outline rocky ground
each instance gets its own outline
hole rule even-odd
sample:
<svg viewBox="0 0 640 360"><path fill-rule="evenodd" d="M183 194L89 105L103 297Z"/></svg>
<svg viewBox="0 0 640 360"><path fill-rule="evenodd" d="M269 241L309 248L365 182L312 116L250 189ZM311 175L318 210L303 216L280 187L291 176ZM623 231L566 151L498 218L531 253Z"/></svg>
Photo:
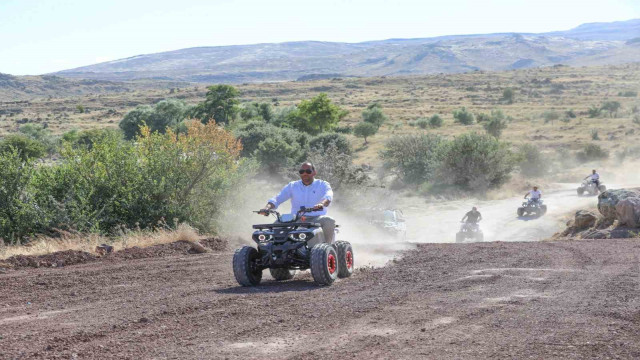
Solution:
<svg viewBox="0 0 640 360"><path fill-rule="evenodd" d="M238 288L230 267L232 252L213 245L208 253L194 254L187 248L147 250L146 256L108 256L102 259L85 259L83 264L36 268L18 265L0 271L0 359L69 358L108 359L261 358L306 359L325 357L462 359L469 358L534 358L539 359L640 358L640 239L600 240L458 244L423 244L387 267L359 269L352 278L339 281L330 287L316 287L307 272L290 281L278 283L267 277L259 288Z"/></svg>

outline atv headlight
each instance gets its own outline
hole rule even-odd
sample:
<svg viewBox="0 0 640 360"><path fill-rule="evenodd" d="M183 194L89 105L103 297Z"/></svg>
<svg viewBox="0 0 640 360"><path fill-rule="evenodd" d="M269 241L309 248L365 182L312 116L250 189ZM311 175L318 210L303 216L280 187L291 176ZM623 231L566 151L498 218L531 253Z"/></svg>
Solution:
<svg viewBox="0 0 640 360"><path fill-rule="evenodd" d="M301 240L305 240L307 236L305 233L300 233L298 236L299 239Z"/></svg>
<svg viewBox="0 0 640 360"><path fill-rule="evenodd" d="M261 241L265 241L266 239L266 235L262 234L259 234L258 236L258 240Z"/></svg>

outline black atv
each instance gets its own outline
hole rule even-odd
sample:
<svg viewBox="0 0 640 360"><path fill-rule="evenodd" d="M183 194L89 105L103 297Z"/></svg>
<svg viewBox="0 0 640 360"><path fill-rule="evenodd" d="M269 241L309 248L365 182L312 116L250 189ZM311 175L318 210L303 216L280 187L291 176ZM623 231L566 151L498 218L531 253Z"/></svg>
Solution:
<svg viewBox="0 0 640 360"><path fill-rule="evenodd" d="M471 238L478 242L484 241L483 231L481 230L478 223L474 223L464 222L461 226L460 231L456 233L456 243L460 243L465 241L465 239Z"/></svg>
<svg viewBox="0 0 640 360"><path fill-rule="evenodd" d="M282 215L274 210L253 211L262 214L273 214L277 219L276 223L252 225L256 230L251 237L257 244L257 249L251 246L244 246L236 251L233 258L233 269L235 277L239 284L243 286L255 286L260 284L263 270L268 268L273 278L278 281L292 279L296 271L310 269L315 282L320 285L330 285L338 278L350 277L354 268L354 260L352 246L348 241L336 241L332 244L325 243L320 223L305 222L304 214L315 210L311 208L301 208L295 216L288 214ZM315 237L322 237L322 241L310 248L307 243Z"/></svg>
<svg viewBox="0 0 640 360"><path fill-rule="evenodd" d="M537 217L544 215L547 211L547 205L543 204L543 199L536 201L532 199L528 199L522 203L522 206L517 209L517 213L518 217L533 215Z"/></svg>

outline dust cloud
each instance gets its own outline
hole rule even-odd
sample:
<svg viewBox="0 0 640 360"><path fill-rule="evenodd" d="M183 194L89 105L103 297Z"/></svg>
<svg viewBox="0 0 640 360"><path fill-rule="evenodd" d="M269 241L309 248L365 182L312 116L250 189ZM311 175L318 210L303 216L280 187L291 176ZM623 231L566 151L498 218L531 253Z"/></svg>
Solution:
<svg viewBox="0 0 640 360"><path fill-rule="evenodd" d="M550 237L555 233L564 229L566 221L579 209L596 209L597 196L577 196L576 189L584 176L590 175L592 167L598 169L604 184L610 189L640 186L640 162L612 163L600 168L590 164L571 169L565 177L576 178L574 183L549 183L550 190L541 187L543 201L549 209L545 216L538 217L518 217L516 211L523 201L524 191L521 195L495 200L470 199L436 202L430 202L419 196L401 196L396 193L376 189L352 193L348 191L337 192L335 201L329 209L329 215L335 218L340 227L337 239L351 241L357 266L382 266L406 250L413 248L419 243L455 243L455 233L459 230L461 217L475 205L484 217L480 224L485 241L539 241ZM270 197L276 194L284 184L282 180L264 180L248 184L242 194L242 200L235 203L229 218L225 221L224 232L236 240L233 247L251 243L252 224L272 222L274 218L267 218L250 212L262 208ZM407 231L406 236L397 236L372 225L369 221L376 213L386 208L401 209L406 220ZM287 202L280 207L281 212L288 212L291 204Z"/></svg>

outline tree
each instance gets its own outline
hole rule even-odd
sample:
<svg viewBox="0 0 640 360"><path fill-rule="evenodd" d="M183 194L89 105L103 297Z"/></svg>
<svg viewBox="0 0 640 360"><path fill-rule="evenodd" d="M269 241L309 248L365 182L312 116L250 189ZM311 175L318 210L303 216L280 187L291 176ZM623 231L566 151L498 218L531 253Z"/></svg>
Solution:
<svg viewBox="0 0 640 360"><path fill-rule="evenodd" d="M365 122L371 123L375 125L379 128L382 124L388 120L388 117L383 113L381 105L378 103L373 103L367 107L367 109L362 112L362 117Z"/></svg>
<svg viewBox="0 0 640 360"><path fill-rule="evenodd" d="M446 142L441 136L431 134L425 134L421 135L412 135L394 136L386 143L384 149L379 153L385 168L390 170L398 176L404 182L410 184L419 184L430 180L435 176L439 161L439 154L441 146Z"/></svg>
<svg viewBox="0 0 640 360"><path fill-rule="evenodd" d="M454 121L461 124L465 125L469 125L473 124L474 120L474 116L471 112L467 111L465 107L460 108L462 109L454 110L453 113Z"/></svg>
<svg viewBox="0 0 640 360"><path fill-rule="evenodd" d="M483 126L487 133L498 139L501 135L502 131L507 128L507 121L508 119L501 110L497 109L492 110L489 120L484 122Z"/></svg>
<svg viewBox="0 0 640 360"><path fill-rule="evenodd" d="M323 151L328 151L329 147L334 147L336 152L352 155L352 149L348 139L344 135L337 133L323 133L313 138L309 143L310 149L316 151L322 152Z"/></svg>
<svg viewBox="0 0 640 360"><path fill-rule="evenodd" d="M191 112L191 117L199 119L202 123L206 124L212 119L219 124L226 124L235 117L239 110L238 106L239 102L238 98L239 92L236 88L230 85L213 85L208 88L205 101L197 105Z"/></svg>
<svg viewBox="0 0 640 360"><path fill-rule="evenodd" d="M614 117L614 114L617 115L617 111L621 108L621 104L617 101L607 101L606 103L605 101L601 107L601 110L606 111L608 112L610 117Z"/></svg>
<svg viewBox="0 0 640 360"><path fill-rule="evenodd" d="M287 123L293 128L314 135L333 129L349 112L332 103L325 93L321 93L310 100L304 100L298 105L297 110L292 112L287 115Z"/></svg>
<svg viewBox="0 0 640 360"><path fill-rule="evenodd" d="M507 104L512 104L514 101L514 90L511 88L507 88L503 90L502 101Z"/></svg>
<svg viewBox="0 0 640 360"><path fill-rule="evenodd" d="M373 136L377 133L378 129L374 124L366 122L359 122L354 128L354 134L356 137L360 137L364 138L365 144L367 144L367 137Z"/></svg>

